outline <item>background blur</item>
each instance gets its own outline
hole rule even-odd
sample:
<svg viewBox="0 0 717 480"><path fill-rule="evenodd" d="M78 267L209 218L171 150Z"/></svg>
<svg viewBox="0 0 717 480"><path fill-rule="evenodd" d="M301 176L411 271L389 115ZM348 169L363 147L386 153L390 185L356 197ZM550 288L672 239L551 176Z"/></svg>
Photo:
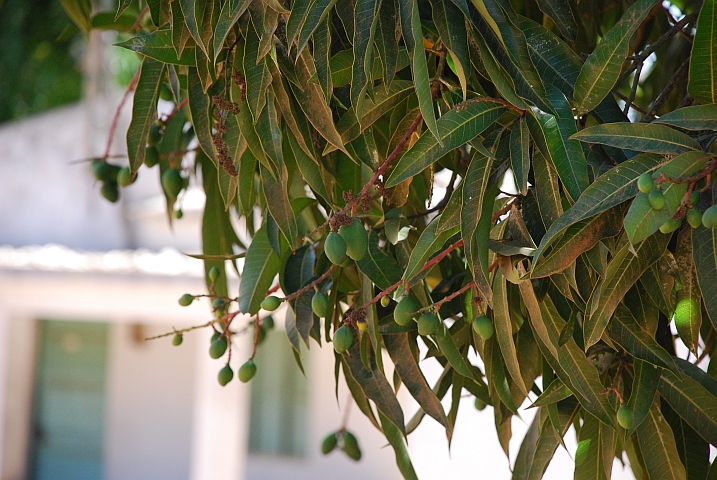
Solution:
<svg viewBox="0 0 717 480"><path fill-rule="evenodd" d="M352 409L343 380L335 391L332 346L305 351L306 379L297 370L283 329L284 309L274 313L276 327L258 349L258 376L247 386L235 380L222 389L215 378L223 363L208 357L210 331L200 330L185 335L183 345L173 348L170 337L147 342L144 338L208 321L211 317L208 303L197 302L185 309L176 304L181 293L204 293L202 263L181 253L200 253L200 226L204 197L200 189L190 188L182 202L184 217L169 227L157 171L142 168L138 182L123 190L120 201L113 205L101 198L88 159L102 155L115 110L139 62L133 53L111 46L122 38L112 32L96 32L88 39L68 28L70 23L57 0L0 0L0 476L1 480L38 479L179 479L205 480L310 479L400 479L391 448L356 408ZM515 418L509 460L498 444L491 408L477 412L469 395L463 400L450 452L441 427L429 417L409 439L409 448L420 479L505 479L534 411L520 410L524 421ZM342 425L343 419L359 439L364 458L356 464L337 451L324 458L318 449L322 438ZM573 475L574 432L565 437L570 454L561 448L544 478L569 480ZM120 155L111 161L123 166L124 139L132 100L123 109L110 153ZM235 371L250 355L250 339L236 335L232 362ZM404 390L401 399L408 419L418 408ZM612 478L631 478L617 462ZM425 371L431 384L440 376L440 368ZM162 103L159 111L169 112L174 106Z"/></svg>

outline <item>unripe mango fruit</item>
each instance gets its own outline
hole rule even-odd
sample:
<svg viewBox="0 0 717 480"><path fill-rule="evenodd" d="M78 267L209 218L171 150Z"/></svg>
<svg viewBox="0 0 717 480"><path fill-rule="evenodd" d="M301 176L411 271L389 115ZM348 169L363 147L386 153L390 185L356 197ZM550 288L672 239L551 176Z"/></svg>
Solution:
<svg viewBox="0 0 717 480"><path fill-rule="evenodd" d="M331 433L324 438L321 445L321 450L324 455L328 454L336 448L338 442L338 438L335 433Z"/></svg>
<svg viewBox="0 0 717 480"><path fill-rule="evenodd" d="M394 310L394 319L398 325L405 326L414 318L415 312L419 310L421 306L416 300L409 296L407 296L400 299Z"/></svg>
<svg viewBox="0 0 717 480"><path fill-rule="evenodd" d="M219 371L218 376L218 381L221 386L225 386L227 384L233 379L234 373L232 369L228 363Z"/></svg>
<svg viewBox="0 0 717 480"><path fill-rule="evenodd" d="M161 183L163 187L165 194L171 199L175 199L178 195L182 189L183 185L183 180L180 171L174 168L170 168L163 173L161 177Z"/></svg>
<svg viewBox="0 0 717 480"><path fill-rule="evenodd" d="M172 340L172 344L175 346L178 346L182 344L183 340L183 335L180 333L176 333L173 338Z"/></svg>
<svg viewBox="0 0 717 480"><path fill-rule="evenodd" d="M360 460L362 454L356 438L351 432L345 431L342 436L343 442L343 447L344 451L349 458L356 461Z"/></svg>
<svg viewBox="0 0 717 480"><path fill-rule="evenodd" d="M648 199L651 206L653 210L659 211L663 209L665 205L665 199L663 194L661 190L656 189L651 191L648 195Z"/></svg>
<svg viewBox="0 0 717 480"><path fill-rule="evenodd" d="M321 292L317 292L312 298L311 304L313 313L321 318L325 318L330 304L330 300L327 294Z"/></svg>
<svg viewBox="0 0 717 480"><path fill-rule="evenodd" d="M666 234L671 233L678 229L682 225L682 220L678 219L670 218L659 228L660 232Z"/></svg>
<svg viewBox="0 0 717 480"><path fill-rule="evenodd" d="M272 295L272 296L267 297L263 300L261 304L261 308L268 311L275 311L279 307L281 303L281 299L277 297Z"/></svg>
<svg viewBox="0 0 717 480"><path fill-rule="evenodd" d="M192 304L195 297L193 295L186 293L179 298L178 302L180 306L188 306Z"/></svg>
<svg viewBox="0 0 717 480"><path fill-rule="evenodd" d="M129 167L122 167L118 173L117 181L120 186L125 187L133 183L136 177L132 178L131 171Z"/></svg>
<svg viewBox="0 0 717 480"><path fill-rule="evenodd" d="M698 228L702 223L702 217L703 215L701 211L696 208L694 208L687 211L686 218L687 221L692 228Z"/></svg>
<svg viewBox="0 0 717 480"><path fill-rule="evenodd" d="M654 188L654 180L651 174L646 173L638 176L637 186L639 191L643 193L647 193L651 192Z"/></svg>
<svg viewBox="0 0 717 480"><path fill-rule="evenodd" d="M438 328L440 323L441 323L439 317L433 312L426 312L422 314L418 321L418 333L421 335L430 335L434 333Z"/></svg>
<svg viewBox="0 0 717 480"><path fill-rule="evenodd" d="M333 338L334 348L337 353L341 354L348 350L353 342L353 335L350 328L344 325L343 325L336 330Z"/></svg>
<svg viewBox="0 0 717 480"><path fill-rule="evenodd" d="M486 408L487 404L483 401L480 399L476 397L474 403L475 408L480 411L481 411Z"/></svg>
<svg viewBox="0 0 717 480"><path fill-rule="evenodd" d="M339 264L343 261L347 251L347 246L343 237L335 232L330 232L327 237L324 247L325 253L328 259L334 264Z"/></svg>
<svg viewBox="0 0 717 480"><path fill-rule="evenodd" d="M117 202L119 198L119 191L117 183L110 181L103 183L101 190L101 194L104 198L113 203Z"/></svg>
<svg viewBox="0 0 717 480"><path fill-rule="evenodd" d="M383 308L388 307L388 306L390 303L390 298L387 294L386 296L381 297L380 303Z"/></svg>
<svg viewBox="0 0 717 480"><path fill-rule="evenodd" d="M338 232L345 241L346 243L346 253L352 260L357 261L362 259L367 252L368 244L368 236L362 222L355 218L350 225L345 225L340 227Z"/></svg>
<svg viewBox="0 0 717 480"><path fill-rule="evenodd" d="M702 217L702 223L704 227L709 228L713 228L717 227L717 205L713 205L705 210Z"/></svg>
<svg viewBox="0 0 717 480"><path fill-rule="evenodd" d="M220 274L220 272L218 268L214 266L209 269L208 273L208 277L211 282L216 282Z"/></svg>
<svg viewBox="0 0 717 480"><path fill-rule="evenodd" d="M489 317L485 315L481 315L474 320L472 325L473 329L483 340L487 340L493 336L494 332L494 327L492 322Z"/></svg>
<svg viewBox="0 0 717 480"><path fill-rule="evenodd" d="M152 124L149 133L147 143L150 146L154 146L161 141L162 137L162 133L158 124L156 122Z"/></svg>
<svg viewBox="0 0 717 480"><path fill-rule="evenodd" d="M255 364L252 359L248 359L240 368L238 374L239 380L243 383L247 383L255 376L257 368Z"/></svg>
<svg viewBox="0 0 717 480"><path fill-rule="evenodd" d="M617 418L618 424L624 428L624 429L629 430L632 425L633 417L633 413L632 409L625 405L622 405L618 410L617 414Z"/></svg>
<svg viewBox="0 0 717 480"><path fill-rule="evenodd" d="M217 359L223 356L227 349L228 344L225 338L221 337L211 343L209 352L212 359Z"/></svg>
<svg viewBox="0 0 717 480"><path fill-rule="evenodd" d="M158 151L156 147L152 146L147 146L145 150L145 154L144 163L148 168L151 168L158 164L160 159Z"/></svg>

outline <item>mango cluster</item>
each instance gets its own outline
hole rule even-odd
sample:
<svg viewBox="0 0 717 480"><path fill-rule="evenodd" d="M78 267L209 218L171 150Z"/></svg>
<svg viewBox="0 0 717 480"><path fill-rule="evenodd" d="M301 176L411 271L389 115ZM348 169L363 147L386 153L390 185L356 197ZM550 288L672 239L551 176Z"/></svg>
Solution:
<svg viewBox="0 0 717 480"><path fill-rule="evenodd" d="M713 228L717 227L717 205L712 205L703 212L696 207L700 197L700 192L696 190L691 192L686 207L685 219L692 228L698 228L701 224L706 228ZM661 189L662 183L654 179L651 174L646 173L639 176L637 182L638 191L648 195L648 200L653 210L660 211L665 207L666 201L663 193ZM660 226L660 231L665 234L673 232L681 226L682 222L682 218L670 218L664 224Z"/></svg>

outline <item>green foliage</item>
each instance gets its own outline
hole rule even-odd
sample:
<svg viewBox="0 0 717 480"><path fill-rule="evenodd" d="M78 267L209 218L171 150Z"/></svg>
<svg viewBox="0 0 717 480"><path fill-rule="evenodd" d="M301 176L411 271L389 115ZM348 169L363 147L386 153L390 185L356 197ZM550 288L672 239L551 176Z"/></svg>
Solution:
<svg viewBox="0 0 717 480"><path fill-rule="evenodd" d="M676 19L655 0L578 2L571 0L420 0L336 2L329 0L158 1L150 4L150 16L139 20L141 31L118 45L143 57L127 141L131 170L122 174L123 185L142 167L158 164L170 219L189 175L200 175L207 198L202 230L209 297L217 300L211 356L222 357L239 331L253 331L258 346L267 328L243 328L231 323L239 312L254 315L287 302L286 332L300 370L304 346L332 341L337 365L361 412L386 436L404 478L417 478L407 451L407 437L427 415L441 423L450 442L461 397L471 394L478 409L493 407L499 440L507 452L511 418L531 401L538 410L513 465L513 478L541 478L571 425L576 426L575 478L609 478L614 457L626 454L638 478L705 478L711 444L717 446L717 380L700 366L713 365L717 334L717 188L713 183L717 166L717 29L715 0L678 2L683 14ZM339 447L352 459L362 458L357 439L342 427L323 442L324 454ZM227 291L226 262L245 256L238 293ZM92 163L95 177L116 190L117 168L100 159ZM395 395L402 384L421 408L408 422ZM156 101L160 94L172 98L178 109L168 118L156 119ZM63 2L80 29L88 27L81 0ZM424 377L424 363L438 361L444 372L433 386ZM239 216L253 240L246 248L233 231ZM249 381L257 369L251 359L238 371L240 380ZM384 347L395 370L393 385L386 377ZM690 350L693 364L676 357L676 347ZM505 179L515 181L515 194L500 194ZM120 20L102 23L103 28L127 29ZM194 138L199 146L196 156L184 154ZM471 363L475 353L482 358L483 368ZM124 4L119 13L138 19ZM281 288L284 297L266 295ZM673 319L679 342L670 333Z"/></svg>

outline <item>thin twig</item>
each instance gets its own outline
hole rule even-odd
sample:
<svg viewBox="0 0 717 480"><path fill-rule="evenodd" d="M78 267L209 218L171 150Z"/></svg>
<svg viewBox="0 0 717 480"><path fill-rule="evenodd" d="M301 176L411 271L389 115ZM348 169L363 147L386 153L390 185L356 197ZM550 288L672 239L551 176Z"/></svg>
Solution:
<svg viewBox="0 0 717 480"><path fill-rule="evenodd" d="M310 283L293 293L281 299L283 301L289 301L294 299L298 297L304 293L312 289L316 286L322 282L331 275L333 270L339 265L333 264L326 272L316 279Z"/></svg>
<svg viewBox="0 0 717 480"><path fill-rule="evenodd" d="M130 92L134 90L138 81L140 73L140 69L138 69L127 88L115 112L110 128L106 145L105 151L102 158L103 161L109 157L109 153L118 121L122 109L128 97Z"/></svg>
<svg viewBox="0 0 717 480"><path fill-rule="evenodd" d="M133 25L130 30L134 32L138 32L140 30L141 26L141 22L144 17L149 10L149 6L145 6L145 7L141 12Z"/></svg>
<svg viewBox="0 0 717 480"><path fill-rule="evenodd" d="M688 68L690 61L690 57L682 63L669 80L664 88L655 100L652 106L648 112L646 112L640 122L648 123L655 119L657 112L667 100L675 87L686 77Z"/></svg>
<svg viewBox="0 0 717 480"><path fill-rule="evenodd" d="M175 107L175 108L172 112L163 119L163 123L165 124L169 123L169 122L178 112L180 110L188 103L188 97L184 99Z"/></svg>

